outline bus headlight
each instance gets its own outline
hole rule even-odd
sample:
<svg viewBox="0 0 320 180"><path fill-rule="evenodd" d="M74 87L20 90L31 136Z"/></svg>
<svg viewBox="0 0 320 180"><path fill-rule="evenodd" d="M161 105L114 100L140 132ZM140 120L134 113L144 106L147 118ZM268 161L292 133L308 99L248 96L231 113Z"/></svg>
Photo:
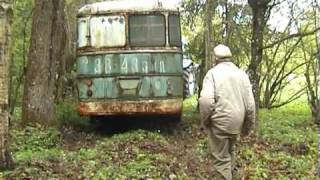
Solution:
<svg viewBox="0 0 320 180"><path fill-rule="evenodd" d="M92 97L93 93L93 92L90 88L87 92L87 96L90 97Z"/></svg>

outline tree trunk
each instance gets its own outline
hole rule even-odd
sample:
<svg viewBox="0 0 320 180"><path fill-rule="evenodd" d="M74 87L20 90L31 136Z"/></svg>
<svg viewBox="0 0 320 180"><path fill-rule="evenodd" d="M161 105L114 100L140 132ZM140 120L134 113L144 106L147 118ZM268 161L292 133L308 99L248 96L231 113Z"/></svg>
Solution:
<svg viewBox="0 0 320 180"><path fill-rule="evenodd" d="M212 21L214 10L214 1L212 0L207 0L205 4L205 21L204 26L205 30L204 33L205 53L205 59L201 62L200 71L200 79L199 86L198 97L200 97L200 93L202 89L202 80L203 80L205 75L210 68L212 67L213 63L212 53L213 49L213 40ZM199 109L199 103L197 106L197 109Z"/></svg>
<svg viewBox="0 0 320 180"><path fill-rule="evenodd" d="M54 104L54 99L57 65L62 56L64 51L65 41L64 31L64 0L35 0L35 7L33 17L32 31L28 59L23 99L22 116L23 125L30 122L37 122L48 125L56 125L56 120Z"/></svg>
<svg viewBox="0 0 320 180"><path fill-rule="evenodd" d="M320 99L320 31L318 30L316 34L317 60L317 64L316 62L317 68L316 66L317 74L316 83L317 89L316 87L317 101L315 102L319 102L317 104L318 107L316 107L316 113L312 113L313 115L313 117L318 126L318 165L317 170L318 176L319 178L320 170L320 103L319 105ZM315 6L316 24L316 28L320 27L320 4L315 0Z"/></svg>
<svg viewBox="0 0 320 180"><path fill-rule="evenodd" d="M260 65L262 60L263 54L263 33L266 22L266 21L265 17L268 6L269 0L262 0L258 1L254 0L248 0L248 2L252 10L252 28L251 49L251 61L248 68L250 79L253 87L253 91L255 99L256 107L256 112L258 113L259 106L260 100L260 90L259 86L260 78ZM259 121L257 117L256 122L256 130L258 130L259 125Z"/></svg>
<svg viewBox="0 0 320 180"><path fill-rule="evenodd" d="M12 16L12 5L10 0L0 0L0 25L1 23L0 30L0 169L7 169L13 167L13 162L9 150L9 129L8 96L9 93L8 88L9 79L8 72L9 74L10 53L11 28Z"/></svg>
<svg viewBox="0 0 320 180"><path fill-rule="evenodd" d="M316 96L317 100L316 101L317 107L315 107L316 111L315 109L316 113L312 115L314 116L316 122L318 123L320 129L320 30L318 30L316 34L317 54L317 61L316 65L317 65L316 69L317 71L316 76L317 74L316 83L316 87L317 85L316 92L315 91L317 98ZM317 1L316 3L316 28L319 28L320 26L320 5Z"/></svg>
<svg viewBox="0 0 320 180"><path fill-rule="evenodd" d="M62 101L68 96L75 96L74 85L75 84L74 79L75 79L72 73L76 57L76 47L77 43L75 43L77 40L77 20L76 16L78 9L86 4L90 3L99 2L96 0L79 0L77 1L73 0L71 1L67 1L65 7L66 11L63 16L65 22L63 32L63 36L65 36L66 42L65 44L64 55L61 59L57 68L57 76L58 78L56 84L55 101Z"/></svg>
<svg viewBox="0 0 320 180"><path fill-rule="evenodd" d="M233 17L230 17L230 13L229 8L228 0L225 0L224 3L225 12L224 10L223 28L224 28L222 36L224 39L224 41L225 45L229 46L230 42L229 43L230 35L230 29L231 19L229 19Z"/></svg>
<svg viewBox="0 0 320 180"><path fill-rule="evenodd" d="M61 32L60 37L63 42L63 47L60 47L64 49L61 52L61 58L57 60L57 77L55 90L57 90L53 93L55 94L55 102L60 101L65 99L67 89L68 89L70 85L68 83L69 81L74 79L68 74L71 74L72 68L75 61L75 49L73 46L74 42L77 42L75 38L74 41L72 35L77 33L70 33L72 32L76 32L76 28L71 26L68 22L68 17L66 12L61 10L61 20L60 18L61 24L59 24L59 25L61 29L60 34ZM74 18L76 18L76 14L73 14ZM71 32L70 29L74 29ZM67 7L66 10L68 11Z"/></svg>
<svg viewBox="0 0 320 180"><path fill-rule="evenodd" d="M207 0L206 2L206 6L205 25L205 69L204 74L211 68L213 64L213 60L214 60L212 55L213 49L214 43L213 45L213 40L212 21L214 10L214 1L212 0Z"/></svg>

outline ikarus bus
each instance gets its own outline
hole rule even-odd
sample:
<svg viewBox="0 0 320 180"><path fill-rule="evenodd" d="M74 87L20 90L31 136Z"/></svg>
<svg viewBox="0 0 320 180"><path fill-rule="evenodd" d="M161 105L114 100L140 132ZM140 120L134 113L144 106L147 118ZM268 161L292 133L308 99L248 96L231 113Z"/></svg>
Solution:
<svg viewBox="0 0 320 180"><path fill-rule="evenodd" d="M77 64L77 83L79 99L78 110L81 115L90 116L125 115L167 115L179 117L182 111L183 93L181 33L180 24L180 16L177 8L159 0L120 0L103 2L86 5L79 10L77 15L78 21Z"/></svg>

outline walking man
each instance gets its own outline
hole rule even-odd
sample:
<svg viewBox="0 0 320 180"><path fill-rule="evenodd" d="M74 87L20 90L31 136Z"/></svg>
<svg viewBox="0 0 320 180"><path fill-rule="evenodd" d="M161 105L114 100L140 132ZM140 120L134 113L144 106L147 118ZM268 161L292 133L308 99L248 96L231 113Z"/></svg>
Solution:
<svg viewBox="0 0 320 180"><path fill-rule="evenodd" d="M214 48L215 64L213 68L208 71L203 81L203 87L199 99L201 119L201 126L208 130L210 152L213 158L214 167L217 175L216 179L221 179L232 180L232 171L235 161L235 145L240 134L247 136L251 131L254 126L255 118L255 104L251 86L249 79L246 73L238 68L233 62L232 57L232 53L228 47L220 44Z"/></svg>

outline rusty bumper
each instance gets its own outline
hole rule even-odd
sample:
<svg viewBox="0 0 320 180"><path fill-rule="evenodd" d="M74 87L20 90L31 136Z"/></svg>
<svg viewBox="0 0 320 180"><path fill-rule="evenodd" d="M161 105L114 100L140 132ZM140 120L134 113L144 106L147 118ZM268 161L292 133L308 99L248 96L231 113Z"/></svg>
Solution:
<svg viewBox="0 0 320 180"><path fill-rule="evenodd" d="M115 101L93 102L80 102L78 109L80 115L89 116L114 115L138 115L151 114L149 115L156 114L168 114L177 115L181 113L183 100L181 99L168 99L166 100L153 100L131 101Z"/></svg>

